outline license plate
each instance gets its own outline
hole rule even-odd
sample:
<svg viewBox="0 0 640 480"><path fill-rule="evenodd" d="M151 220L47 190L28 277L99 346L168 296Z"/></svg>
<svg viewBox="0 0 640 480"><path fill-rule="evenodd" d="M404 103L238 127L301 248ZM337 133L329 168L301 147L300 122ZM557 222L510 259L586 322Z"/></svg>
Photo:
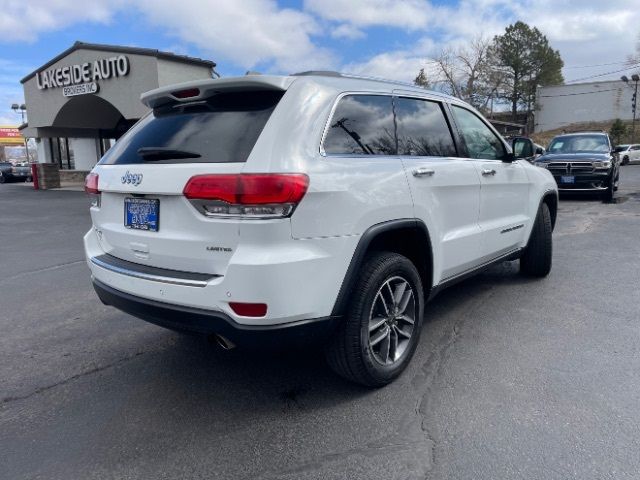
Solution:
<svg viewBox="0 0 640 480"><path fill-rule="evenodd" d="M561 183L564 183L571 184L575 183L575 176L561 176Z"/></svg>
<svg viewBox="0 0 640 480"><path fill-rule="evenodd" d="M124 226L128 228L142 230L157 232L159 227L159 199L131 198L124 198L125 211L124 220Z"/></svg>

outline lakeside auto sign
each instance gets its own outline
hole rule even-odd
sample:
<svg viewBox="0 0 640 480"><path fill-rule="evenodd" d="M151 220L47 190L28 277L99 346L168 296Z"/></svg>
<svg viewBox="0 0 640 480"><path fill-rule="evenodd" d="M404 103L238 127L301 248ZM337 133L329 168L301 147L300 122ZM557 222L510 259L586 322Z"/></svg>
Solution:
<svg viewBox="0 0 640 480"><path fill-rule="evenodd" d="M130 70L130 65L128 57L124 55L120 55L84 63L65 66L36 73L36 82L38 89L43 90L55 88L63 88L63 95L67 97L86 94L97 93L99 89L98 81L107 79L123 77L128 75Z"/></svg>

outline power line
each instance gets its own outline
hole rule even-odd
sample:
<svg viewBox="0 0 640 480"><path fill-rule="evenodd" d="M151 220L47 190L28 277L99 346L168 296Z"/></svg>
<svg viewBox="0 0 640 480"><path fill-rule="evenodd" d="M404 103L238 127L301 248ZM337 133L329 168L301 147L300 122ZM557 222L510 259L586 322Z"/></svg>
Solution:
<svg viewBox="0 0 640 480"><path fill-rule="evenodd" d="M566 84L573 83L584 80L600 77L617 73L619 73L637 68L640 66L640 63L637 63L633 65L619 70L612 71L600 74L594 75L589 76L576 79L565 82Z"/></svg>
<svg viewBox="0 0 640 480"><path fill-rule="evenodd" d="M628 63L627 59L623 61L607 63L588 65L583 65L565 66L562 68L568 69L589 68L594 67L607 66L616 65L620 65Z"/></svg>
<svg viewBox="0 0 640 480"><path fill-rule="evenodd" d="M540 98L548 98L563 97L568 96L583 95L601 93L607 92L614 91L618 90L618 88L613 88L615 89L599 90L576 93L565 94L551 95L541 95Z"/></svg>

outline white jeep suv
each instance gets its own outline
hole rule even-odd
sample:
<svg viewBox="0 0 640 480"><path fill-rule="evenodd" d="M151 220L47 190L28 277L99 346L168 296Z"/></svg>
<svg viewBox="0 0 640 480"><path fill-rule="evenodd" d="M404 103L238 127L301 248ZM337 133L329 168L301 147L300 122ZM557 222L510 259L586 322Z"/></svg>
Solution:
<svg viewBox="0 0 640 480"><path fill-rule="evenodd" d="M518 259L523 274L543 277L551 270L552 234L558 202L556 182L548 171L516 159L509 145L473 108L458 99L405 84L325 72L309 72L288 76L251 76L198 81L150 91L141 100L152 110L111 147L86 180L93 226L83 240L96 291L103 302L148 321L171 329L214 335L224 346L313 341L323 342L329 364L342 376L365 385L380 386L394 380L408 364L417 346L426 302L442 289L496 262ZM514 139L524 158L534 151L529 139Z"/></svg>

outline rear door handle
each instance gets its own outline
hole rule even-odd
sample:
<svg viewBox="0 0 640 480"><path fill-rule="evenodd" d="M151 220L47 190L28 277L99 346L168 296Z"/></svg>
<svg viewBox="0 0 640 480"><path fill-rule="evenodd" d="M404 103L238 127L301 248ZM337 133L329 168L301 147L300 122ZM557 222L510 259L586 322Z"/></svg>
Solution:
<svg viewBox="0 0 640 480"><path fill-rule="evenodd" d="M483 169L482 171L482 175L485 176L492 176L496 174L496 170L492 169Z"/></svg>
<svg viewBox="0 0 640 480"><path fill-rule="evenodd" d="M435 173L435 171L431 169L425 168L417 168L412 171L412 173L414 177L433 176Z"/></svg>

